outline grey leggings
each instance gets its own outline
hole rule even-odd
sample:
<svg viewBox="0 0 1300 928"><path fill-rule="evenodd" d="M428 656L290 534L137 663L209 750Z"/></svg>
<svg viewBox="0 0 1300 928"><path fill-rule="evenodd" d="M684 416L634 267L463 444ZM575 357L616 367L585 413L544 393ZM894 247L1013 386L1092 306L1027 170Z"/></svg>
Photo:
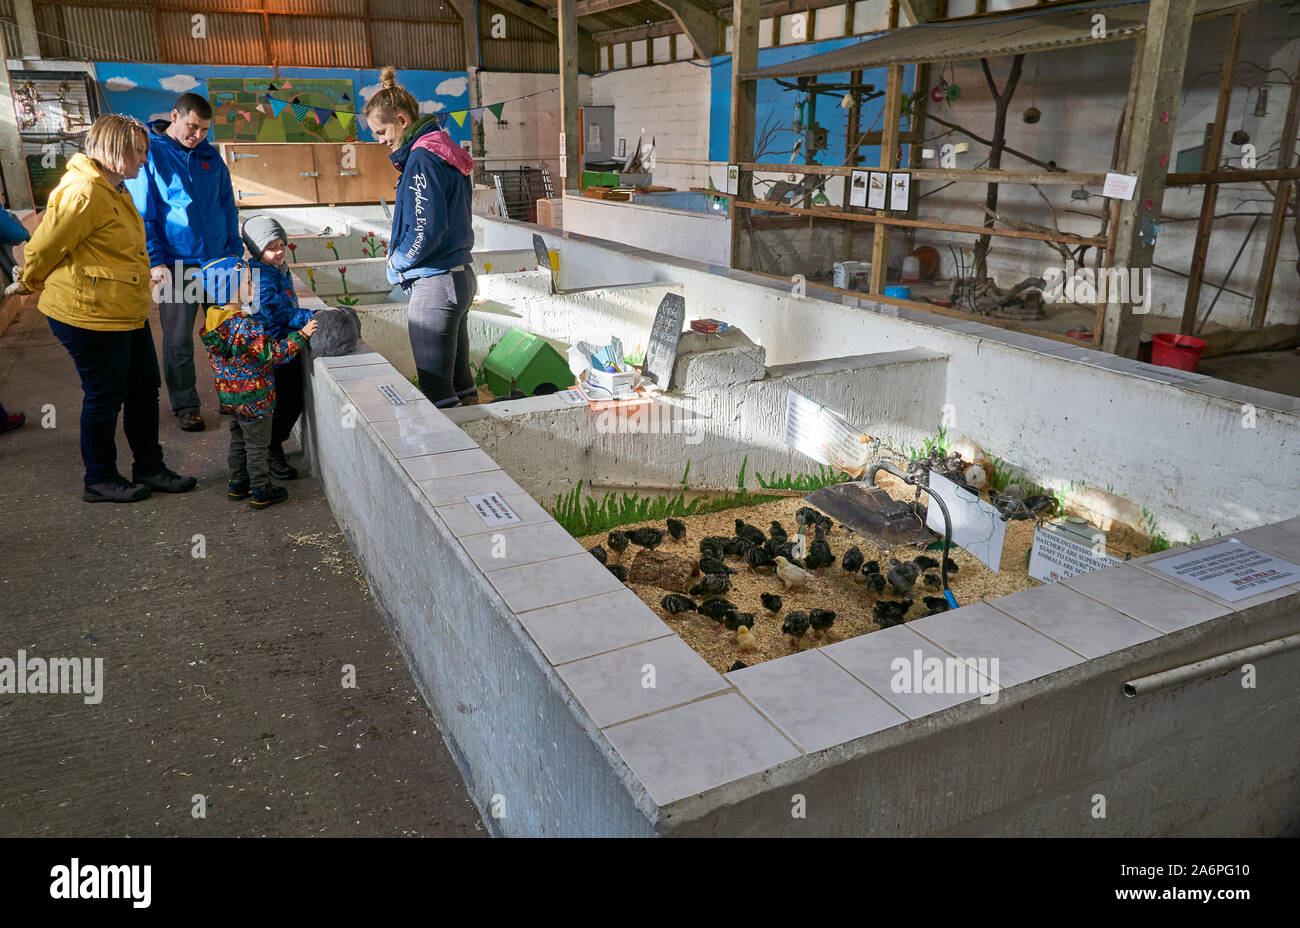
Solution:
<svg viewBox="0 0 1300 928"><path fill-rule="evenodd" d="M408 320L408 328L421 392L438 407L443 408L460 405L461 400L475 397L477 392L469 360L468 311L477 290L476 278L472 269L467 266L460 270L415 280L411 287Z"/></svg>

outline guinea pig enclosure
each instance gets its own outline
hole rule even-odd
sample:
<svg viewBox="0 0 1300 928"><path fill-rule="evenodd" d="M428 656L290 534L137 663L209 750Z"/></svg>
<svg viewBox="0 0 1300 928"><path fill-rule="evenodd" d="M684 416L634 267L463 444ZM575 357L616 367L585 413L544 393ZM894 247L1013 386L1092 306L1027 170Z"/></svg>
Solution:
<svg viewBox="0 0 1300 928"><path fill-rule="evenodd" d="M402 293L386 287L379 210L286 209L303 299L354 299L366 345L353 355L312 360L303 440L336 517L480 808L502 801L510 813L483 819L506 834L973 834L1043 828L1057 834L1190 834L1284 806L1293 765L1300 662L1294 649L1262 653L1258 689L1242 690L1230 676L1202 677L1156 696L1125 696L1125 684L1300 632L1300 574L1248 596L1226 596L1172 566L1205 547L1291 565L1300 559L1300 524L1294 504L1300 401L1019 333L811 288L797 295L767 279L568 234L544 236L558 260L558 293L530 245L535 226L475 216L480 301L470 310L471 354L475 364L512 328L541 337L561 351L581 340L645 344L665 293L684 297L689 317L726 319L726 337L682 336L670 390L640 410L596 410L569 391L439 411L412 386ZM757 651L739 651L742 625L660 606L670 588L618 579L611 570L652 549L697 567L707 526L776 521L793 536L804 497L842 480L786 441L790 394L834 411L899 466L966 435L987 455L986 498L1019 484L1023 493L1094 513L1120 563L1009 588L968 550L955 548L957 609L921 608L930 562L922 560L913 610L894 620L782 633L784 617L819 608L818 588L895 604L843 561L853 545L866 560L940 558L929 546L871 551L836 518L828 536L835 561L791 595L774 572L733 613L755 613ZM1254 757L1228 792L1182 762L1187 750L1209 758ZM641 527L666 533L656 542L594 557L589 549ZM1100 791L1129 811L1106 822L1087 815L1087 797ZM746 560L727 554L733 587L750 576ZM805 601L763 612L759 592ZM1006 552L1035 522L1010 521ZM1241 461L1231 481L1205 461ZM791 796L805 796L808 818L792 821ZM1242 428L1242 403L1254 409L1253 427ZM915 494L885 478L904 502ZM673 538L668 516L687 527Z"/></svg>

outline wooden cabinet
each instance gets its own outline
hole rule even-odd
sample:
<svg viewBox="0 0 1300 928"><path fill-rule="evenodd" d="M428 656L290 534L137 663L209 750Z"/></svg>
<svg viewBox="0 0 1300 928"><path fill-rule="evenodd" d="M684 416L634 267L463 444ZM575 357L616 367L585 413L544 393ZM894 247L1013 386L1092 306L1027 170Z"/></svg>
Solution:
<svg viewBox="0 0 1300 928"><path fill-rule="evenodd" d="M224 143L218 146L231 174L237 207L325 204L392 202L397 173L389 159L389 148L379 143L299 143L242 144Z"/></svg>

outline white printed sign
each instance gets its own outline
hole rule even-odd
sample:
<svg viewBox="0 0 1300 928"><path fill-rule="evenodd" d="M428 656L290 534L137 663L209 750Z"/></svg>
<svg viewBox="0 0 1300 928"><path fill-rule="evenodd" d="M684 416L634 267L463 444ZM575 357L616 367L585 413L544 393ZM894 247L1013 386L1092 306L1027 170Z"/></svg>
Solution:
<svg viewBox="0 0 1300 928"><path fill-rule="evenodd" d="M1045 583L1051 583L1092 572L1107 567L1120 565L1124 562L1104 553L1097 554L1091 547L1072 540L1040 526L1036 527L1028 572L1030 577Z"/></svg>
<svg viewBox="0 0 1300 928"><path fill-rule="evenodd" d="M865 207L867 203L868 182L869 172L854 170L851 176L850 205L856 207Z"/></svg>
<svg viewBox="0 0 1300 928"><path fill-rule="evenodd" d="M566 133L560 131L559 136L559 160L564 161L567 156Z"/></svg>
<svg viewBox="0 0 1300 928"><path fill-rule="evenodd" d="M1134 195L1138 176L1107 172L1103 189L1103 196L1127 200L1131 200Z"/></svg>
<svg viewBox="0 0 1300 928"><path fill-rule="evenodd" d="M559 396L566 404L573 405L585 405L588 401L577 388L570 388L559 392Z"/></svg>
<svg viewBox="0 0 1300 928"><path fill-rule="evenodd" d="M870 172L868 198L867 207L874 209L884 209L887 201L889 175L884 172Z"/></svg>
<svg viewBox="0 0 1300 928"><path fill-rule="evenodd" d="M854 428L841 416L792 390L788 390L784 442L819 463L836 468L856 477L861 475L865 470L871 447L867 442L869 437Z"/></svg>
<svg viewBox="0 0 1300 928"><path fill-rule="evenodd" d="M992 505L980 499L974 491L961 487L940 475L931 473L929 477L929 489L945 503L952 521L952 541L965 549L985 564L995 573L999 572L1006 531L1006 524ZM943 511L932 499L927 510L926 527L942 535L945 529Z"/></svg>
<svg viewBox="0 0 1300 928"><path fill-rule="evenodd" d="M381 393L391 404L399 406L408 404L406 399L401 396L391 384L382 384L377 387Z"/></svg>
<svg viewBox="0 0 1300 928"><path fill-rule="evenodd" d="M738 194L739 174L739 166L736 164L729 164L727 170L726 193L733 195Z"/></svg>
<svg viewBox="0 0 1300 928"><path fill-rule="evenodd" d="M895 173L890 175L890 209L897 211L906 211L910 204L910 173Z"/></svg>
<svg viewBox="0 0 1300 928"><path fill-rule="evenodd" d="M1234 539L1167 558L1153 563L1151 567L1227 601L1233 602L1300 581L1300 566L1253 548Z"/></svg>
<svg viewBox="0 0 1300 928"><path fill-rule="evenodd" d="M475 510L485 524L490 527L494 527L517 523L523 521L497 493L467 495L465 498Z"/></svg>

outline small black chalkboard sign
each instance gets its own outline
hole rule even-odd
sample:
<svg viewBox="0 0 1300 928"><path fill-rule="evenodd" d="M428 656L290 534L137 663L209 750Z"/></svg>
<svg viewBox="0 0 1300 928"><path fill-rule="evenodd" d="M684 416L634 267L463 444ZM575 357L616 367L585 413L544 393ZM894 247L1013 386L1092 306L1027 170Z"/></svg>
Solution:
<svg viewBox="0 0 1300 928"><path fill-rule="evenodd" d="M550 291L553 295L558 293L555 271L551 264L549 251L543 238L538 234L533 234L532 241L539 269L545 269L551 274Z"/></svg>
<svg viewBox="0 0 1300 928"><path fill-rule="evenodd" d="M665 392L670 388L673 371L685 319L685 301L681 295L670 293L665 295L658 308L650 336L642 374Z"/></svg>

